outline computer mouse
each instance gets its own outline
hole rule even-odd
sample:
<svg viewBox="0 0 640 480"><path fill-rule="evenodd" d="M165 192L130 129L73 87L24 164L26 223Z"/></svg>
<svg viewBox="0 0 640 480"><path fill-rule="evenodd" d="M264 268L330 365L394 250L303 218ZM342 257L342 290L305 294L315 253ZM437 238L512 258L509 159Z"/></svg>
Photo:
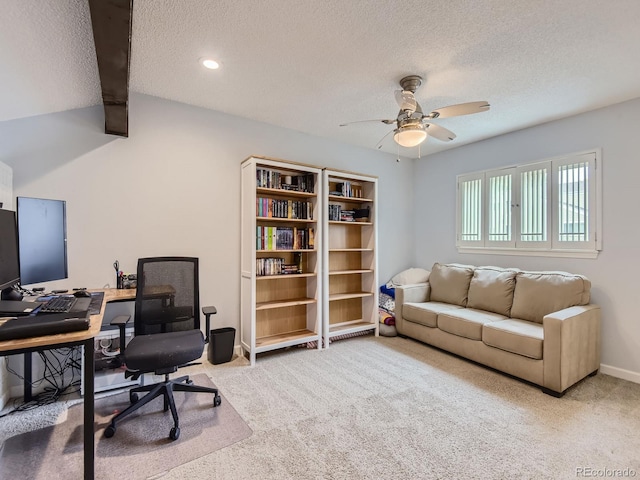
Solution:
<svg viewBox="0 0 640 480"><path fill-rule="evenodd" d="M74 292L74 296L77 297L90 297L91 295L91 293L86 290L78 290Z"/></svg>

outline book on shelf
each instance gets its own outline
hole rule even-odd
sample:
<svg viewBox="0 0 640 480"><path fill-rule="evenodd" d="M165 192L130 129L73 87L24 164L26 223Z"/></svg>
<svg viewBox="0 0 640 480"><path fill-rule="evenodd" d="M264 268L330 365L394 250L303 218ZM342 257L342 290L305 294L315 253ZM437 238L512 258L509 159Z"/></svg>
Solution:
<svg viewBox="0 0 640 480"><path fill-rule="evenodd" d="M256 248L259 250L304 250L313 249L315 240L313 227L300 228L294 227L257 226L256 237Z"/></svg>
<svg viewBox="0 0 640 480"><path fill-rule="evenodd" d="M341 213L342 209L341 205L337 204L329 204L328 207L328 220L331 221L340 221Z"/></svg>
<svg viewBox="0 0 640 480"><path fill-rule="evenodd" d="M302 273L302 268L300 263L289 264L285 263L285 259L280 257L267 257L256 259L256 276L264 276L285 275L298 274Z"/></svg>
<svg viewBox="0 0 640 480"><path fill-rule="evenodd" d="M284 258L274 257L268 257L266 258L260 258L256 259L256 275L261 276L267 276L280 274L281 270L285 260Z"/></svg>
<svg viewBox="0 0 640 480"><path fill-rule="evenodd" d="M302 220L313 220L313 203L308 201L283 200L261 197L256 197L256 213L257 217L266 218L298 219Z"/></svg>
<svg viewBox="0 0 640 480"><path fill-rule="evenodd" d="M313 227L309 227L308 230L308 239L307 248L310 249L314 249L315 247L315 231Z"/></svg>
<svg viewBox="0 0 640 480"><path fill-rule="evenodd" d="M256 184L258 188L268 188L285 190L309 193L314 193L315 189L315 175L310 173L309 174L293 175L274 170L261 168L256 168Z"/></svg>
<svg viewBox="0 0 640 480"><path fill-rule="evenodd" d="M341 196L349 198L363 198L363 192L362 185L347 181L342 182L337 182L329 187L334 189L330 191L330 195Z"/></svg>

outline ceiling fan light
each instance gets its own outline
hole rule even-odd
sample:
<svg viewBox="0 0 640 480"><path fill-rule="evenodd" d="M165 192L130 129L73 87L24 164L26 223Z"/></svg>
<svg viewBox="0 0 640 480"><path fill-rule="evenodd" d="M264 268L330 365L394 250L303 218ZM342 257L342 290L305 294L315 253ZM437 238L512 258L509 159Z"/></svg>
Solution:
<svg viewBox="0 0 640 480"><path fill-rule="evenodd" d="M201 65L208 69L210 69L214 70L219 68L220 66L219 62L216 61L210 58L201 58L200 61Z"/></svg>
<svg viewBox="0 0 640 480"><path fill-rule="evenodd" d="M418 145L423 142L427 138L427 134L422 125L411 125L400 128L395 132L394 136L394 140L400 145L404 147L414 147Z"/></svg>

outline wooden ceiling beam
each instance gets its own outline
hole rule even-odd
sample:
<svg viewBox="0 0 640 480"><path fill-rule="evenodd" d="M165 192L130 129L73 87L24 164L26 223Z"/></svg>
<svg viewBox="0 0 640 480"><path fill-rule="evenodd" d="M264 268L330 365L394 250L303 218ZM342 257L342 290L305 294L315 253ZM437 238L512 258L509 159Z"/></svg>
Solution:
<svg viewBox="0 0 640 480"><path fill-rule="evenodd" d="M103 101L105 116L105 133L128 137L128 108L130 65L133 0L88 0L89 5Z"/></svg>

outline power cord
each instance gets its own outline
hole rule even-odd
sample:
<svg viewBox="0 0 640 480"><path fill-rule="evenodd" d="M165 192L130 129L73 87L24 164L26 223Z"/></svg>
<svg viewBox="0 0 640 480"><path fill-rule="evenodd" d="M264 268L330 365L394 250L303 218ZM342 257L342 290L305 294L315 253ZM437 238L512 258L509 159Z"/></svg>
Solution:
<svg viewBox="0 0 640 480"><path fill-rule="evenodd" d="M15 399L13 403L13 409L1 415L0 418L16 412L27 411L56 402L62 397L76 393L80 390L81 382L81 347L77 346L49 350L45 352L38 352L44 366L44 371L42 377L31 382L31 388L38 387L45 383L44 390L38 394L30 402L25 402L21 399ZM10 367L9 362L5 362L7 372L17 377L24 382L25 378ZM71 371L71 379L65 383L64 372Z"/></svg>

